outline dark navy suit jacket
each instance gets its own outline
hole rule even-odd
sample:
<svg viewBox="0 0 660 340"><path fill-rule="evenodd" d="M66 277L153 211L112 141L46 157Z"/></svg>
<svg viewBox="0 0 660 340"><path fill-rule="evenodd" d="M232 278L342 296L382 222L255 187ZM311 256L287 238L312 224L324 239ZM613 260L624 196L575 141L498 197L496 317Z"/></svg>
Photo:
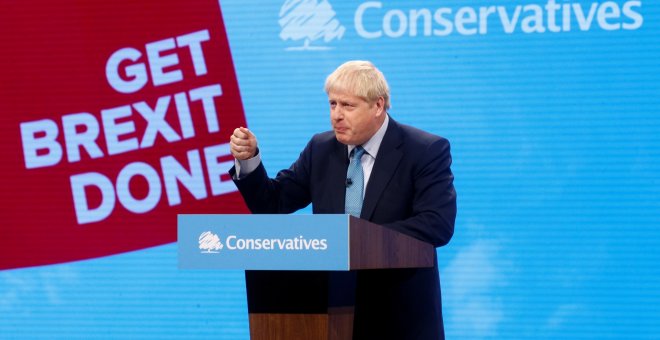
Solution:
<svg viewBox="0 0 660 340"><path fill-rule="evenodd" d="M430 243L437 247L447 244L453 234L456 211L456 195L453 184L453 175L450 169L451 162L450 147L447 140L390 119L388 127L379 149L365 193L361 218L377 223ZM354 339L444 339L437 258L433 268L359 271L357 278ZM347 168L349 164L347 146L337 142L333 131L315 134L290 169L280 171L274 179L269 179L262 163L255 171L235 182L252 213L291 213L312 203L314 214L344 213ZM235 168L229 171L235 179Z"/></svg>

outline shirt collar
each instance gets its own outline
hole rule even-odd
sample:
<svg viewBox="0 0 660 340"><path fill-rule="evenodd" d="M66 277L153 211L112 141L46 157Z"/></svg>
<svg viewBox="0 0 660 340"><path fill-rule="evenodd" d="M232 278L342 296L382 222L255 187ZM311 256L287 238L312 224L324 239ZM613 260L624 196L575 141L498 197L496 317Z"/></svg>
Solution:
<svg viewBox="0 0 660 340"><path fill-rule="evenodd" d="M373 136L366 142L362 146L369 155L375 159L383 139L389 123L389 117L386 113L385 119L381 126ZM348 152L349 158L352 151L356 146L354 145L348 145Z"/></svg>

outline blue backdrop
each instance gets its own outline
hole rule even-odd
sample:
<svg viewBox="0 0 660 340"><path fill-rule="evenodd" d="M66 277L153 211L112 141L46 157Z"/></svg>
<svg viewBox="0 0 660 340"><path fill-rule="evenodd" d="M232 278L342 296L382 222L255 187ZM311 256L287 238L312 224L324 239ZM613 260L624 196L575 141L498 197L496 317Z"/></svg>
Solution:
<svg viewBox="0 0 660 340"><path fill-rule="evenodd" d="M249 127L257 135L264 162L271 175L291 164L313 133L330 129L327 99L322 87L327 74L348 59L370 59L384 72L392 91L391 117L450 139L459 208L455 236L449 245L438 249L447 339L516 338L581 338L651 339L660 337L660 165L660 5L651 1L460 1L456 0L359 2L333 0L300 2L242 0L221 2ZM75 263L0 272L0 338L248 338L248 324L242 271L177 271L176 244L121 255Z"/></svg>

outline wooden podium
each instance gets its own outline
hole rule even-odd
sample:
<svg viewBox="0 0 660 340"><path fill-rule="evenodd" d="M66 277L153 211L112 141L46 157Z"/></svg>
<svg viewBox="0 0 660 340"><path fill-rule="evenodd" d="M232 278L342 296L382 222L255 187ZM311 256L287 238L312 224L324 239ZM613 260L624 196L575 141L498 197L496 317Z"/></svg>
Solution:
<svg viewBox="0 0 660 340"><path fill-rule="evenodd" d="M338 216L329 228L339 230L339 236L329 242L329 249L334 242L342 244L341 251L347 250L348 254L319 260L324 265L310 264L313 268L300 270L300 261L307 255L312 262L312 256L302 252L282 253L275 265L261 262L251 256L243 258L220 258L200 265L211 257L201 254L199 250L192 253L192 261L183 253L193 248L195 241L202 245L202 237L199 232L216 221L212 219L199 219L199 215L179 215L179 268L211 268L245 269L251 340L333 339L342 340L352 338L357 270L364 270L427 267L434 266L435 249L432 245L376 224L349 215L307 215L305 223L309 225L305 230L315 230L315 218L321 219L325 216ZM299 224L300 215L233 215L231 221L223 224L236 224L236 218L248 219L258 219L257 224L267 221L271 228L257 230L252 235L258 235L264 231L285 230ZM224 248L237 247L228 241L238 239L229 237ZM230 231L221 230L217 234L228 235ZM222 218L223 215L207 215L213 217ZM303 233L298 229L292 235ZM269 240L270 234L261 239ZM220 254L226 250L217 250ZM283 221L280 226L276 221ZM191 229L190 224L197 226ZM187 220L192 216L196 219ZM194 239L199 234L199 240Z"/></svg>

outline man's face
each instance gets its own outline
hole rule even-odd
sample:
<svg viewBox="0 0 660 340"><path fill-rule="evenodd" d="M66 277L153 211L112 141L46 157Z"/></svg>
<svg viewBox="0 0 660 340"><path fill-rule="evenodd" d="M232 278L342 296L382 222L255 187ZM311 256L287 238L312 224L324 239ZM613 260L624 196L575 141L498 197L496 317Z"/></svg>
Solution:
<svg viewBox="0 0 660 340"><path fill-rule="evenodd" d="M381 96L375 103L370 103L362 98L343 91L331 91L327 94L330 106L330 115L331 121L335 135L338 141L344 144L351 145L361 145L370 139L377 131L380 127L384 119L384 100Z"/></svg>

